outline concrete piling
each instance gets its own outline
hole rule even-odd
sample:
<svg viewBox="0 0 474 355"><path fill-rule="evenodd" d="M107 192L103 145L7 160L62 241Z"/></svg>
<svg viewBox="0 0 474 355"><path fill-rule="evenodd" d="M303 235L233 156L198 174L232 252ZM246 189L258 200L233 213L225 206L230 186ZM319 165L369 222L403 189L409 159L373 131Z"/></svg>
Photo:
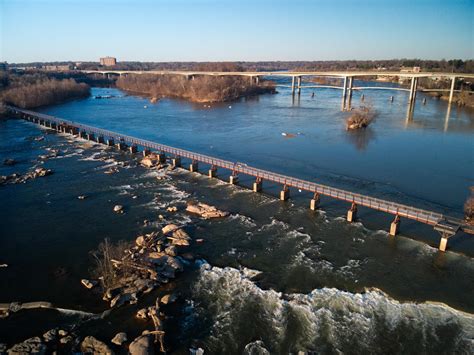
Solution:
<svg viewBox="0 0 474 355"><path fill-rule="evenodd" d="M287 186L286 185L284 186L282 191L280 191L280 199L281 201L285 201L289 199L289 190Z"/></svg>
<svg viewBox="0 0 474 355"><path fill-rule="evenodd" d="M237 184L238 184L239 178L238 180L238 175L231 175L229 178L229 183L234 185Z"/></svg>
<svg viewBox="0 0 474 355"><path fill-rule="evenodd" d="M320 197L318 193L315 193L313 197L310 202L310 209L314 211L315 210L319 207L320 199Z"/></svg>
<svg viewBox="0 0 474 355"><path fill-rule="evenodd" d="M94 135L93 133L86 133L86 139L90 141L94 141L95 140Z"/></svg>
<svg viewBox="0 0 474 355"><path fill-rule="evenodd" d="M351 223L355 221L357 217L357 205L354 203L352 203L351 208L348 210L347 215L347 221Z"/></svg>
<svg viewBox="0 0 474 355"><path fill-rule="evenodd" d="M114 139L107 139L106 142L107 145L110 146L114 146Z"/></svg>
<svg viewBox="0 0 474 355"><path fill-rule="evenodd" d="M151 153L150 150L145 148L142 152L143 157L145 157L149 155Z"/></svg>
<svg viewBox="0 0 474 355"><path fill-rule="evenodd" d="M100 144L104 144L104 137L102 136L98 136L96 142Z"/></svg>
<svg viewBox="0 0 474 355"><path fill-rule="evenodd" d="M179 157L175 157L171 159L172 165L172 166L176 168L177 167L181 167L181 158Z"/></svg>
<svg viewBox="0 0 474 355"><path fill-rule="evenodd" d="M208 176L211 178L213 178L217 176L217 168L214 166L213 166L209 169L208 174Z"/></svg>
<svg viewBox="0 0 474 355"><path fill-rule="evenodd" d="M127 146L125 143L121 142L117 143L116 144L117 149L122 150L126 150Z"/></svg>
<svg viewBox="0 0 474 355"><path fill-rule="evenodd" d="M136 145L133 145L129 147L129 152L133 154L134 154L138 152L138 149Z"/></svg>
<svg viewBox="0 0 474 355"><path fill-rule="evenodd" d="M391 223L389 235L394 236L398 234L399 232L400 222L400 218L397 214L393 222Z"/></svg>
<svg viewBox="0 0 474 355"><path fill-rule="evenodd" d="M441 238L439 246L439 250L444 252L445 250L446 252L448 241L448 237L446 236L445 236L441 237Z"/></svg>
<svg viewBox="0 0 474 355"><path fill-rule="evenodd" d="M256 178L258 179L253 183L253 192L260 192L262 189L262 180L260 178Z"/></svg>
<svg viewBox="0 0 474 355"><path fill-rule="evenodd" d="M193 161L190 165L189 168L190 172L198 172L198 163L197 161Z"/></svg>

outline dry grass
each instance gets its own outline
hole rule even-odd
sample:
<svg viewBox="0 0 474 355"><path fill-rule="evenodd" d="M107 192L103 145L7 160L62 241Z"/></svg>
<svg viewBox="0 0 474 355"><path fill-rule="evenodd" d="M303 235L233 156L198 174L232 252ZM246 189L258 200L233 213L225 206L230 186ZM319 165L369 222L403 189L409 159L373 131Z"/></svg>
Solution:
<svg viewBox="0 0 474 355"><path fill-rule="evenodd" d="M349 130L365 128L369 126L373 122L375 118L375 113L372 106L362 106L359 108L352 111L351 115L347 118L346 123L346 129Z"/></svg>

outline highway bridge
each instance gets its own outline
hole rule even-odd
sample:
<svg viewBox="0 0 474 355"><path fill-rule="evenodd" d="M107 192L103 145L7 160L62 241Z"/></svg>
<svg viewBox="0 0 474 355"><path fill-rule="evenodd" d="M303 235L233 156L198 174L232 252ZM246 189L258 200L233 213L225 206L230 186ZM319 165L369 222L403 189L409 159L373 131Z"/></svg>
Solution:
<svg viewBox="0 0 474 355"><path fill-rule="evenodd" d="M168 160L175 166L181 166L181 160L186 159L190 160L189 170L194 172L198 171L198 163L209 165L208 175L212 178L216 177L217 168L225 169L230 172L229 183L234 184L238 183L239 174L254 177L253 192L261 192L263 180L283 185L279 198L286 201L289 197L289 187L312 193L313 197L310 202L310 207L313 211L318 208L320 196L327 196L351 204L347 214L348 223L354 221L357 214L357 207L361 206L394 215L394 219L390 227L390 234L394 236L398 233L401 217L429 225L442 234L439 249L445 251L450 237L454 236L460 230L474 235L474 227L461 220L435 212L422 209L337 188L249 166L243 163L233 162L173 147L107 130L36 112L7 106L8 110L26 120L57 131L74 135L86 139L136 153L141 149L144 155L156 152L162 161Z"/></svg>
<svg viewBox="0 0 474 355"><path fill-rule="evenodd" d="M293 95L296 91L300 94L302 88L326 88L342 90L342 95L341 110L351 110L352 97L353 91L362 90L390 90L405 91L409 93L409 97L408 101L409 111L413 111L417 92L449 92L449 105L452 103L454 92L460 91L455 89L456 80L461 78L468 79L474 79L474 74L449 73L437 72L421 72L415 73L387 71L251 71L231 72L209 71L168 71L164 70L138 71L116 70L81 70L80 72L87 74L118 75L118 76L135 75L176 75L183 76L191 80L197 76L242 76L249 77L250 82L258 85L260 77L284 77L291 78L291 85L276 85L290 88ZM369 87L362 86L356 87L353 84L355 79L365 77L395 77L411 79L410 88L405 88L385 86ZM438 78L451 80L451 84L450 89L418 89L418 80L421 78ZM308 78L321 77L342 79L342 86L328 85L302 85L302 78Z"/></svg>

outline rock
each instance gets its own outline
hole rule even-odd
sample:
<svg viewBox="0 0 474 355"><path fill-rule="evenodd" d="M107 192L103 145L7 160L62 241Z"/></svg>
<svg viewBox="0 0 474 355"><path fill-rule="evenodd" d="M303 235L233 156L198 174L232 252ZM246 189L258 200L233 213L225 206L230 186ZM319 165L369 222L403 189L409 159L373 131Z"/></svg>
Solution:
<svg viewBox="0 0 474 355"><path fill-rule="evenodd" d="M83 200L87 198L87 196L85 195L80 195L77 197L79 200Z"/></svg>
<svg viewBox="0 0 474 355"><path fill-rule="evenodd" d="M172 294L168 294L164 296L163 296L160 300L161 303L166 305L171 303L175 302L177 298L176 295Z"/></svg>
<svg viewBox="0 0 474 355"><path fill-rule="evenodd" d="M56 340L58 335L57 329L52 329L43 334L43 338L48 344L48 342L52 342Z"/></svg>
<svg viewBox="0 0 474 355"><path fill-rule="evenodd" d="M119 307L128 302L128 303L133 304L137 302L138 301L135 293L122 293L124 294L119 294L112 299L110 305L111 308L115 307Z"/></svg>
<svg viewBox="0 0 474 355"><path fill-rule="evenodd" d="M129 351L131 355L148 355L153 354L155 353L153 345L153 341L151 335L144 335L137 337L129 346Z"/></svg>
<svg viewBox="0 0 474 355"><path fill-rule="evenodd" d="M200 215L201 217L205 219L216 218L225 217L229 215L229 213L224 211L218 210L216 207L201 203L194 204L188 203L186 210L187 211L191 213Z"/></svg>
<svg viewBox="0 0 474 355"><path fill-rule="evenodd" d="M168 256L167 261L167 265L171 267L173 270L178 271L183 271L184 268L183 265L180 260L176 258L171 256Z"/></svg>
<svg viewBox="0 0 474 355"><path fill-rule="evenodd" d="M182 253L182 258L189 261L193 261L194 259L194 255L190 253L184 253L183 255Z"/></svg>
<svg viewBox="0 0 474 355"><path fill-rule="evenodd" d="M128 340L127 338L127 334L125 332L122 332L118 333L113 337L111 341L112 343L120 346Z"/></svg>
<svg viewBox="0 0 474 355"><path fill-rule="evenodd" d="M147 168L151 168L159 165L159 160L157 155L155 154L151 154L146 157L143 158L140 162L141 165Z"/></svg>
<svg viewBox="0 0 474 355"><path fill-rule="evenodd" d="M105 354L113 354L112 350L108 347L105 343L98 340L92 336L88 336L86 337L85 337L81 344L81 351L85 353L89 353L98 354L96 353Z"/></svg>
<svg viewBox="0 0 474 355"><path fill-rule="evenodd" d="M175 206L171 207L168 207L167 210L169 212L177 212L178 210L179 209Z"/></svg>
<svg viewBox="0 0 474 355"><path fill-rule="evenodd" d="M195 242L199 243L203 243L204 241L204 239L200 238L195 240L197 241Z"/></svg>
<svg viewBox="0 0 474 355"><path fill-rule="evenodd" d="M172 245L173 246L170 246L165 249L165 253L170 256L173 256L174 257L178 255L178 252L176 246Z"/></svg>
<svg viewBox="0 0 474 355"><path fill-rule="evenodd" d="M3 163L4 165L8 166L12 166L16 164L18 162L14 159L10 159L8 158L4 160Z"/></svg>
<svg viewBox="0 0 474 355"><path fill-rule="evenodd" d="M203 349L199 347L200 348L190 348L189 350L189 354L192 355L202 355L204 354L204 350Z"/></svg>
<svg viewBox="0 0 474 355"><path fill-rule="evenodd" d="M42 177L47 176L52 174L52 170L50 169L46 169L42 167L38 168L37 167L34 171L34 177Z"/></svg>
<svg viewBox="0 0 474 355"><path fill-rule="evenodd" d="M177 225L173 224L169 224L162 228L162 233L165 235L175 231L176 230L180 229L179 228Z"/></svg>
<svg viewBox="0 0 474 355"><path fill-rule="evenodd" d="M136 317L140 319L147 319L148 317L148 310L144 308L142 309L141 309L136 313Z"/></svg>
<svg viewBox="0 0 474 355"><path fill-rule="evenodd" d="M144 236L140 236L136 238L135 242L137 246L144 246L145 244L145 240Z"/></svg>
<svg viewBox="0 0 474 355"><path fill-rule="evenodd" d="M161 221L162 220L164 219L164 216L160 214L158 217Z"/></svg>
<svg viewBox="0 0 474 355"><path fill-rule="evenodd" d="M168 239L170 239L173 245L182 246L188 246L191 239L187 233L182 229L178 229L173 231L172 236L168 236Z"/></svg>
<svg viewBox="0 0 474 355"><path fill-rule="evenodd" d="M61 338L60 341L61 344L67 344L73 341L75 339L72 336L68 335L66 336Z"/></svg>
<svg viewBox="0 0 474 355"><path fill-rule="evenodd" d="M46 346L39 337L34 337L26 340L21 343L16 344L6 352L10 355L16 355L33 353L36 354L45 354L47 349Z"/></svg>
<svg viewBox="0 0 474 355"><path fill-rule="evenodd" d="M69 333L65 330L61 329L58 331L58 335L61 337L67 336L68 334Z"/></svg>
<svg viewBox="0 0 474 355"><path fill-rule="evenodd" d="M121 205L115 205L113 209L114 212L119 213L123 213L123 206Z"/></svg>
<svg viewBox="0 0 474 355"><path fill-rule="evenodd" d="M148 293L150 292L155 288L156 284L154 281L147 279L138 279L134 281L133 284L136 288L138 292Z"/></svg>
<svg viewBox="0 0 474 355"><path fill-rule="evenodd" d="M82 279L81 278L81 282L86 288L90 289L94 287L98 284L98 282L94 280Z"/></svg>

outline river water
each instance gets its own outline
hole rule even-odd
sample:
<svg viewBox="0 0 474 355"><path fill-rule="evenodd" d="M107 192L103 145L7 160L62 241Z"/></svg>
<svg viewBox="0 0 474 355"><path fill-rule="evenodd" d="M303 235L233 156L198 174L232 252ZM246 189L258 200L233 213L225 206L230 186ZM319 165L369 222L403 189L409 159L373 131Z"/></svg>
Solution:
<svg viewBox="0 0 474 355"><path fill-rule="evenodd" d="M0 321L0 342L12 344L57 326L81 322L80 331L108 341L117 331L126 331L132 338L152 325L132 318L135 311L172 289L180 298L166 309L167 342L174 353L186 353L193 343L212 353L285 353L301 351L324 353L472 353L474 349L474 238L461 233L450 241L448 253L438 253L439 235L426 226L402 220L400 235L394 238L387 233L391 217L360 208L358 223L349 224L343 219L348 205L323 198L320 212L308 211L309 195L292 190L289 202L277 201L278 185L264 184L264 194L255 194L246 189L178 169L159 181L156 173L138 166L138 158L80 140L42 130L27 121L9 120L0 122L0 159L13 158L20 162L14 167L0 166L0 175L26 171L37 163L54 170L53 175L23 184L0 187L0 262L10 266L0 269L0 302L49 301L62 308L98 314L107 308L100 295L82 288L78 279L89 277L92 264L90 254L106 236L113 241L133 240L138 234L160 228L159 213L165 217L165 222L182 224L194 239L204 239L204 243L195 243L188 249L196 258L176 281L144 298L136 305L119 308L102 320L65 311L22 311ZM406 118L406 93L365 90L365 103L371 103L378 112L376 121L364 132L346 132L344 122L347 114L340 111L340 91L319 89L313 99L309 88L293 99L287 88L279 88L279 93L225 104L203 105L168 99L152 104L145 97L129 96L119 90L94 88L93 95L115 95L110 99L85 99L45 108L39 111L87 124L234 161L455 216L462 216L462 206L474 181L474 112L453 108L447 117L447 103L428 97L424 106L420 94L413 117ZM227 219L203 220L182 211L188 200L207 202L231 213ZM60 156L39 163L37 158L51 148L60 149ZM112 211L114 204L124 204L126 213L119 216ZM120 167L118 174L103 174L111 165ZM179 213L166 213L167 206L179 206ZM360 93L354 93L353 106L360 105ZM219 170L219 176L225 181L229 173ZM241 185L250 186L251 179L241 179ZM295 134L294 138L283 137L283 132ZM77 195L88 195L86 200L77 200Z"/></svg>

